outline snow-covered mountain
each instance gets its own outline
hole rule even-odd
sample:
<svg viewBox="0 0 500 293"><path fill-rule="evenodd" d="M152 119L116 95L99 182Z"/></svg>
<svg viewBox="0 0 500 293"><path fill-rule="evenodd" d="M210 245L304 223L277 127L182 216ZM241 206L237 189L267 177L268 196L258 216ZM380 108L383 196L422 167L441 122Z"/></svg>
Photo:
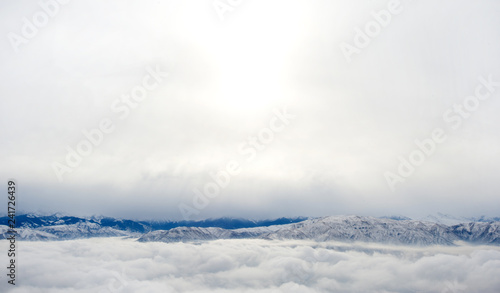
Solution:
<svg viewBox="0 0 500 293"><path fill-rule="evenodd" d="M447 226L441 225L434 223L409 220L402 220L380 219L371 217L351 216L333 216L329 217L314 219L291 225L282 228L275 232L262 235L261 238L272 239L312 239L321 241L330 240L380 242L399 244L409 244L422 245L441 244L448 245L459 239L454 235L448 231Z"/></svg>
<svg viewBox="0 0 500 293"><path fill-rule="evenodd" d="M267 233L271 233L276 231L282 226L278 225L273 226L264 227L244 228L236 229L232 230L212 227L207 228L199 227L179 227L168 230L163 230L153 231L145 234L137 240L141 242L155 241L166 242L193 241L206 240L229 239L255 238Z"/></svg>
<svg viewBox="0 0 500 293"><path fill-rule="evenodd" d="M223 229L185 227L173 229L169 231L155 231L144 234L138 241L156 241L167 242L243 238L280 239L308 239L320 241L334 240L341 241L359 241L396 244L427 245L439 244L444 245L451 245L457 241L463 241L480 244L500 244L500 222L480 223L470 223L450 226L424 221L383 219L370 217L352 216L331 216L314 219L292 224L277 226L229 230Z"/></svg>
<svg viewBox="0 0 500 293"><path fill-rule="evenodd" d="M479 243L496 244L500 244L500 222L474 222L451 226L450 230L462 240L470 242Z"/></svg>
<svg viewBox="0 0 500 293"><path fill-rule="evenodd" d="M200 221L138 221L98 216L94 216L85 218L70 216L61 214L48 215L30 214L25 214L16 216L16 230L17 234L16 238L20 240L59 240L94 237L116 237L123 236L138 237L144 233L159 230L168 230L180 227L216 227L228 229L255 227L261 227L299 222L307 218L282 218L271 220L266 220L256 221L243 219L227 218L211 219ZM0 239L4 239L8 237L7 231L10 217L0 217Z"/></svg>
<svg viewBox="0 0 500 293"><path fill-rule="evenodd" d="M500 245L500 222L496 221L483 222L486 218L478 218L483 221L447 225L433 221L412 220L403 216L395 216L380 218L356 216L332 216L305 220L305 218L283 218L265 221L256 221L241 219L225 218L200 221L183 221L179 222L165 221L138 221L118 219L106 217L96 217L82 218L62 215L58 214L47 216L29 214L16 217L17 234L16 238L20 240L58 240L97 237L138 237L140 241L160 241L164 242L197 241L224 239L258 238L263 239L307 239L321 241L335 240L342 241L356 241L419 245L432 245L436 244L451 245L457 241L464 241L472 243ZM0 219L0 240L9 237L7 225L9 218L4 217ZM441 218L450 218L442 214Z"/></svg>
<svg viewBox="0 0 500 293"><path fill-rule="evenodd" d="M440 213L435 213L437 214L428 215L424 217L416 219L418 220L432 222L445 225L456 225L464 223L477 222L487 222L500 221L500 217L495 217L491 218L483 216L477 217L462 217L456 216Z"/></svg>
<svg viewBox="0 0 500 293"><path fill-rule="evenodd" d="M14 230L17 232L16 239L33 241L38 240L62 240L95 237L107 237L130 236L134 236L138 237L142 233L120 230L108 227L103 227L96 223L80 222L80 223L65 225L57 225L34 228L20 228ZM8 226L2 225L0 228L0 239L4 239L9 237Z"/></svg>

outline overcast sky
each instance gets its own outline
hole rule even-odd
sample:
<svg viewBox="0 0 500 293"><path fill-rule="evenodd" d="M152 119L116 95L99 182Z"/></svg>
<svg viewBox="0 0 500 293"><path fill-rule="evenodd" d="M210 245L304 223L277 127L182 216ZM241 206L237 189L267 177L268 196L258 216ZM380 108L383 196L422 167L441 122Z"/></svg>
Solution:
<svg viewBox="0 0 500 293"><path fill-rule="evenodd" d="M100 214L128 218L198 219L227 216L258 218L352 214L377 216L399 214L416 217L438 212L467 216L500 214L500 115L500 86L494 82L500 80L500 3L496 1L289 1L243 1L214 2L210 1L74 1L42 7L35 1L2 1L0 12L0 179L15 178L18 183L18 209L26 211L61 212L78 215ZM401 158L408 161L415 150L423 155L411 175L399 173ZM441 141L425 155L414 142L431 138L437 129ZM233 172L218 184L210 174L222 170ZM84 132L94 133L94 145ZM220 193L207 195L216 185ZM488 99L472 98L479 93Z"/></svg>

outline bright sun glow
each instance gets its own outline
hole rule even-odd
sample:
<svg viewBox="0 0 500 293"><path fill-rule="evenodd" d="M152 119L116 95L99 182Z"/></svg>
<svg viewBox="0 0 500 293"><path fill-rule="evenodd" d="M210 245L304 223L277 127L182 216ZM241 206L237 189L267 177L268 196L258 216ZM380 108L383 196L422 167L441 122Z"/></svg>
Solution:
<svg viewBox="0 0 500 293"><path fill-rule="evenodd" d="M293 62L290 58L290 53L298 41L299 37L299 31L302 25L300 19L302 11L298 5L287 5L280 3L281 9L286 9L286 13L276 15L277 8L261 7L247 7L248 11L242 11L238 18L230 19L214 28L215 38L211 40L212 51L219 69L219 90L213 101L223 109L241 111L251 111L268 108L277 103L287 99L283 90L285 71L286 65Z"/></svg>

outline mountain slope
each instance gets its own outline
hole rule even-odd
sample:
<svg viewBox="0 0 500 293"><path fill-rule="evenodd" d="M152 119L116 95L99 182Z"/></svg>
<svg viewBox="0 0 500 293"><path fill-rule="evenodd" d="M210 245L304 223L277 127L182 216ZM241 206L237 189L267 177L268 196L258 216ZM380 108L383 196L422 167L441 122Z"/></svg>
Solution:
<svg viewBox="0 0 500 293"><path fill-rule="evenodd" d="M147 233L141 236L137 241L143 242L154 241L165 242L194 241L224 239L231 239L254 238L266 233L270 233L279 229L280 226L270 226L268 227L242 228L233 230L211 227L206 228L202 227L179 227L168 230L160 230Z"/></svg>
<svg viewBox="0 0 500 293"><path fill-rule="evenodd" d="M472 223L449 226L428 222L409 220L400 220L382 219L370 217L350 216L332 216L308 220L298 223L277 226L228 230L222 229L185 227L173 229L169 231L155 231L144 234L138 241L155 241L168 242L206 240L244 238L279 239L307 239L321 241L335 240L340 241L358 241L384 243L412 245L451 245L458 240L480 244L500 244L500 222L482 223Z"/></svg>
<svg viewBox="0 0 500 293"><path fill-rule="evenodd" d="M450 227L449 229L462 240L470 242L478 243L493 244L500 245L500 222L491 222L487 223L481 222L476 222L474 223L466 223Z"/></svg>
<svg viewBox="0 0 500 293"><path fill-rule="evenodd" d="M138 221L117 219L106 217L99 217L81 218L61 215L39 216L30 214L16 217L16 223L19 227L16 231L18 240L58 240L97 237L140 237L137 241L158 241L167 242L190 241L203 241L221 239L257 238L264 239L307 239L321 241L337 240L342 241L357 241L414 245L452 245L457 241L464 241L470 243L500 245L500 222L473 222L454 225L447 225L433 222L412 220L402 216L387 218L379 218L355 216L334 216L311 219L298 222L301 218L290 219L286 218L264 221L255 221L242 219L224 218L201 221L180 222L158 221ZM7 228L8 218L4 217L0 219L0 239L8 238ZM222 227L240 227L236 229L227 229ZM158 229L158 227L174 227L166 229ZM182 222L189 226L179 227ZM205 227L209 225L217 225L220 227ZM270 225L276 222L280 225Z"/></svg>
<svg viewBox="0 0 500 293"><path fill-rule="evenodd" d="M500 221L500 217L494 217L490 218L485 216L475 217L459 217L441 213L435 213L437 214L428 215L422 218L418 218L417 220L437 223L450 226L464 223L477 222L489 222Z"/></svg>
<svg viewBox="0 0 500 293"><path fill-rule="evenodd" d="M105 217L95 217L83 218L59 214L49 215L24 214L16 216L16 228L18 240L59 240L94 237L113 237L126 236L139 237L141 234L157 230L168 230L183 226L192 227L217 227L229 229L255 227L294 223L305 220L307 218L282 218L271 220L255 221L244 219L225 218L202 220L204 221L138 221ZM7 233L10 217L0 217L0 239L4 239L8 237Z"/></svg>
<svg viewBox="0 0 500 293"><path fill-rule="evenodd" d="M458 239L454 234L449 232L446 226L432 223L408 220L399 220L381 219L369 217L351 216L337 217L333 216L305 221L300 223L288 225L275 232L262 235L261 238L272 239L312 239L322 241L333 240L354 241L377 242L400 244L408 244L423 245L440 244L449 245Z"/></svg>

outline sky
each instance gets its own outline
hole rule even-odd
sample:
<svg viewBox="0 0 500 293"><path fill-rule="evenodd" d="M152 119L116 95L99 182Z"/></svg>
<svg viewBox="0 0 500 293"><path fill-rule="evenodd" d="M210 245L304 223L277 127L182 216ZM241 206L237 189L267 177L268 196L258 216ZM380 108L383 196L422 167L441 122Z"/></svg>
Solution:
<svg viewBox="0 0 500 293"><path fill-rule="evenodd" d="M419 247L391 246L372 244L299 241L231 240L222 240L199 243L164 243L158 242L140 243L131 239L126 240L115 238L96 238L89 239L62 241L39 241L23 243L16 287L1 281L0 288L8 285L9 293L40 292L95 292L99 293L128 292L220 292L273 293L282 292L303 293L338 292L421 292L444 293L475 292L496 293L500 285L497 272L500 265L500 251L495 246ZM7 258L3 253L0 258Z"/></svg>
<svg viewBox="0 0 500 293"><path fill-rule="evenodd" d="M201 219L217 217L273 218L285 216L320 216L344 214L379 216L396 214L417 217L438 212L460 216L500 215L500 148L500 53L500 4L496 1L331 1L323 0L301 1L65 1L2 1L0 12L0 156L0 177L5 188L10 177L17 181L17 210L44 213L61 212L74 215L103 215L136 219Z"/></svg>

